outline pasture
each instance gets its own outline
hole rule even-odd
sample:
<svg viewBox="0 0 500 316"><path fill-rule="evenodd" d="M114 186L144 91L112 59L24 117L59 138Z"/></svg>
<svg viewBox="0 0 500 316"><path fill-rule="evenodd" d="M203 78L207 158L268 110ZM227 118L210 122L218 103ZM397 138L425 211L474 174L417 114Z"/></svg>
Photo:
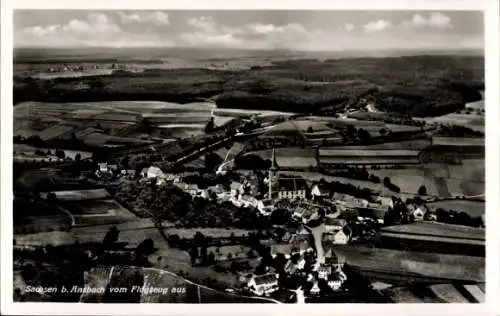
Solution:
<svg viewBox="0 0 500 316"><path fill-rule="evenodd" d="M442 116L429 118L426 118L423 120L430 124L436 123L452 125L457 125L466 127L476 131L483 132L484 134L485 128L485 115L468 114L464 114L452 113L448 114Z"/></svg>
<svg viewBox="0 0 500 316"><path fill-rule="evenodd" d="M470 217L479 217L485 214L485 202L480 201L464 200L460 200L456 199L454 200L445 200L428 203L427 202L427 206L431 209L436 210L440 208L447 211L452 210L456 212L463 212L467 213Z"/></svg>
<svg viewBox="0 0 500 316"><path fill-rule="evenodd" d="M464 159L461 165L433 164L425 164L423 167L427 176L433 178L436 182L438 191L442 192L441 196L449 197L454 196L471 196L484 194L485 190L485 168L484 159Z"/></svg>
<svg viewBox="0 0 500 316"><path fill-rule="evenodd" d="M63 204L69 212L74 215L76 226L87 226L111 224L117 224L137 220L137 217L113 199L102 199L100 200L95 200L79 201L67 202Z"/></svg>
<svg viewBox="0 0 500 316"><path fill-rule="evenodd" d="M410 193L417 194L419 189L422 185L426 187L427 191L427 195L434 196L438 196L439 192L436 184L434 180L426 175L425 171L419 167L414 168L397 169L368 170L370 173L376 175L382 180L386 177L390 178L391 182L400 187L401 191Z"/></svg>
<svg viewBox="0 0 500 316"><path fill-rule="evenodd" d="M91 189L89 190L78 190L56 191L53 192L56 196L58 200L65 201L78 201L85 200L104 199L110 197L109 193L104 189Z"/></svg>

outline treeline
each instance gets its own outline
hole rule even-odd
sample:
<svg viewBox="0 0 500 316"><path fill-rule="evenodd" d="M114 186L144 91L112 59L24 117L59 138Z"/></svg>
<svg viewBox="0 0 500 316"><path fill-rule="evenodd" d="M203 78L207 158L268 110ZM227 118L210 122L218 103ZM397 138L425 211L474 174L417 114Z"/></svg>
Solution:
<svg viewBox="0 0 500 316"><path fill-rule="evenodd" d="M485 136L483 132L476 131L464 126L455 125L441 124L439 127L438 131L436 131L435 135L446 137L452 137L473 138L481 138Z"/></svg>

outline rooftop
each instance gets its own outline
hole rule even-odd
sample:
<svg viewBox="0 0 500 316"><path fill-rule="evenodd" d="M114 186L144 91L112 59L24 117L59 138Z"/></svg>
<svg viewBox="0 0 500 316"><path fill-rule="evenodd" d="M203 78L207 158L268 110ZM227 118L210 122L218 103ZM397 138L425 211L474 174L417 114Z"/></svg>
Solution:
<svg viewBox="0 0 500 316"><path fill-rule="evenodd" d="M301 178L280 178L278 181L278 190L281 191L290 191L307 190L308 188L307 184L305 180Z"/></svg>

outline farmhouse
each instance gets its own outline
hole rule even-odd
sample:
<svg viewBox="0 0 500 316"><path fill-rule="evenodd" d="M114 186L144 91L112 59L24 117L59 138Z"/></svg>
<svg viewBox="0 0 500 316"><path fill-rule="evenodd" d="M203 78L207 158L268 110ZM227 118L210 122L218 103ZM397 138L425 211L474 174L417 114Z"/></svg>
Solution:
<svg viewBox="0 0 500 316"><path fill-rule="evenodd" d="M107 173L108 171L108 164L105 162L101 163L98 163L98 171L102 173Z"/></svg>
<svg viewBox="0 0 500 316"><path fill-rule="evenodd" d="M247 285L250 290L257 295L261 296L265 294L270 294L278 290L278 275L273 273L262 275L254 275L249 281Z"/></svg>
<svg viewBox="0 0 500 316"><path fill-rule="evenodd" d="M414 165L420 163L419 156L419 151L413 150L394 150L390 149L384 150L373 150L369 149L363 150L335 149L334 147L330 149L326 147L323 147L318 150L318 158L320 166L327 168L345 168L346 166L353 167L363 167L394 166Z"/></svg>
<svg viewBox="0 0 500 316"><path fill-rule="evenodd" d="M326 183L319 183L314 185L311 191L311 196L314 198L322 198L329 197L331 193L331 192Z"/></svg>
<svg viewBox="0 0 500 316"><path fill-rule="evenodd" d="M325 228L326 232L336 232L342 229L347 223L348 222L344 219L342 219L327 217L325 223Z"/></svg>
<svg viewBox="0 0 500 316"><path fill-rule="evenodd" d="M174 185L193 196L197 196L198 195L200 190L199 190L197 185L195 184L190 184L182 182L176 182L178 183L174 183Z"/></svg>
<svg viewBox="0 0 500 316"><path fill-rule="evenodd" d="M143 168L141 171L141 176L145 178L161 178L165 177L165 175L161 169L155 166L151 166L148 168Z"/></svg>

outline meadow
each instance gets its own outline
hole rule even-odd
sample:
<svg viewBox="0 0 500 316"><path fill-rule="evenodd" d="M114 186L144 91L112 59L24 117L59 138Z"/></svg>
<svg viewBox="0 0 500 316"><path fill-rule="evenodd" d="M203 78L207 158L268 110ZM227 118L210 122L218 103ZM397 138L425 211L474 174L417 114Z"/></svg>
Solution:
<svg viewBox="0 0 500 316"><path fill-rule="evenodd" d="M464 200L460 200L454 199L456 200L445 200L428 203L427 202L427 206L431 209L436 210L440 208L447 211L452 210L456 212L463 212L467 213L470 217L479 217L485 215L485 202L478 201Z"/></svg>

